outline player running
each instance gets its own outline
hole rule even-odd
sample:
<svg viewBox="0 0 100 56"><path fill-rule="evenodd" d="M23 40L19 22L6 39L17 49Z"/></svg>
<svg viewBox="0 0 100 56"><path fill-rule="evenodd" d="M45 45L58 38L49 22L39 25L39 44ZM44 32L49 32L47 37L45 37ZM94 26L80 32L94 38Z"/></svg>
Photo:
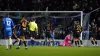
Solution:
<svg viewBox="0 0 100 56"><path fill-rule="evenodd" d="M6 45L6 49L8 50L9 49L8 46L8 41L9 39L10 50L12 46L12 38L11 40L12 34L12 28L14 27L14 23L12 19L8 17L4 17L3 20L4 30L4 34Z"/></svg>

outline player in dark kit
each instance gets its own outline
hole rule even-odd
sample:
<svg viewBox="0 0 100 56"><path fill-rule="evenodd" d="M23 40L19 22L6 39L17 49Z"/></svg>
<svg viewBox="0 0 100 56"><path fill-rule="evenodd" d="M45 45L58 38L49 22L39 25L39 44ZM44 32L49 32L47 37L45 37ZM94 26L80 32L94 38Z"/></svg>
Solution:
<svg viewBox="0 0 100 56"><path fill-rule="evenodd" d="M93 46L97 45L98 47L96 39L97 35L97 28L95 22L95 20L94 20L91 25L91 39L90 37L91 42L93 45Z"/></svg>
<svg viewBox="0 0 100 56"><path fill-rule="evenodd" d="M51 25L49 21L46 27L46 38L44 42L44 44L50 46L50 35ZM48 44L46 43L48 42ZM48 38L48 41L47 40Z"/></svg>
<svg viewBox="0 0 100 56"><path fill-rule="evenodd" d="M74 45L79 46L79 42L80 42L82 47L83 44L81 40L80 41L80 36L82 29L83 28L79 25L76 25L74 28L73 34L72 45L74 41L75 43L76 44Z"/></svg>
<svg viewBox="0 0 100 56"><path fill-rule="evenodd" d="M26 38L28 28L27 25L28 27L28 22L25 17L22 17L22 20L20 22L21 27L20 29L21 33L20 31L20 37L19 46L15 49L19 49L22 41L23 41L24 45L25 45L25 49L27 49L27 46L25 38Z"/></svg>
<svg viewBox="0 0 100 56"><path fill-rule="evenodd" d="M13 35L15 38L15 42L14 40L13 45L16 43L20 44L19 43L20 39L19 40L20 34L20 27L21 29L20 24L18 24L18 26L17 24L13 30L14 32L13 31Z"/></svg>

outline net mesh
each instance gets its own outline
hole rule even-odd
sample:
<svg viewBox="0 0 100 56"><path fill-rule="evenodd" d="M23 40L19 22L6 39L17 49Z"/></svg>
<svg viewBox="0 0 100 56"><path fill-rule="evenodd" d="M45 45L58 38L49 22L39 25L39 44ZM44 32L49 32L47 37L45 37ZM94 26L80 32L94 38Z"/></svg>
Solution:
<svg viewBox="0 0 100 56"><path fill-rule="evenodd" d="M51 30L55 30L55 38L58 39L64 39L67 33L68 35L69 31L71 35L72 34L71 31L73 30L73 26L78 24L81 25L82 23L83 31L84 33L88 35L88 33L84 32L86 31L88 31L88 21L90 20L86 19L90 16L89 15L85 15L84 20L83 18L83 23L81 22L82 18L81 19L82 14L81 16L81 11L77 12L69 11L71 12L27 12L21 11L23 12L0 12L0 16L8 16L8 15L13 19L15 24L16 24L21 20L24 15L25 17L29 22L32 17L35 18L36 18L36 22L38 25L40 35L36 38L43 38L43 34L41 33L45 32L46 27L49 22L51 25ZM85 35L83 33L81 34ZM85 38L84 38L82 39L87 39Z"/></svg>

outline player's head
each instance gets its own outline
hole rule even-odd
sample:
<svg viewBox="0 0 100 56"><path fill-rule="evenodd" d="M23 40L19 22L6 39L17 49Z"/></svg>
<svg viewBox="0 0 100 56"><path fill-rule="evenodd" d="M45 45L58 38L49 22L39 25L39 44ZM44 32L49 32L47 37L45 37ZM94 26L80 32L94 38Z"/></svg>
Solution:
<svg viewBox="0 0 100 56"><path fill-rule="evenodd" d="M21 17L22 19L26 19L24 14L22 14Z"/></svg>
<svg viewBox="0 0 100 56"><path fill-rule="evenodd" d="M7 13L6 15L5 13L5 17L9 17L11 16Z"/></svg>
<svg viewBox="0 0 100 56"><path fill-rule="evenodd" d="M36 19L35 18L31 18L31 21L36 21Z"/></svg>

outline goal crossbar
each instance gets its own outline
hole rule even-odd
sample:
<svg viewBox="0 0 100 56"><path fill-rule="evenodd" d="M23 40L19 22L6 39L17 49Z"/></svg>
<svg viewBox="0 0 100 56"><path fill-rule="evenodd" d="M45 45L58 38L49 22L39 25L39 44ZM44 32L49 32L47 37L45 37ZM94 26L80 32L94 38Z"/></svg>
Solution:
<svg viewBox="0 0 100 56"><path fill-rule="evenodd" d="M1 12L10 13L8 12L12 13L16 12L25 13L32 13L30 12L39 13L46 13L44 12L49 13L67 13L65 12L72 13L77 13L81 12L82 13L84 11L0 11Z"/></svg>

